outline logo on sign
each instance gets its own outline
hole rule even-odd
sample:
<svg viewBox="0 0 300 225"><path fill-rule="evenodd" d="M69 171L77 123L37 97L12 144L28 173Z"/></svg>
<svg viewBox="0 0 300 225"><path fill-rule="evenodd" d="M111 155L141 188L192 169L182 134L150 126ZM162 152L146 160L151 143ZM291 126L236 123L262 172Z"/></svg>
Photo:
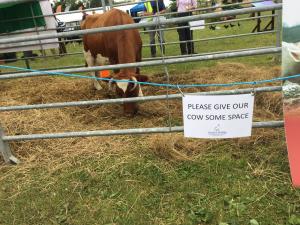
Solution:
<svg viewBox="0 0 300 225"><path fill-rule="evenodd" d="M208 134L212 136L216 136L218 137L223 136L228 133L226 131L222 131L220 128L220 124L217 124L213 129L213 131L208 131Z"/></svg>

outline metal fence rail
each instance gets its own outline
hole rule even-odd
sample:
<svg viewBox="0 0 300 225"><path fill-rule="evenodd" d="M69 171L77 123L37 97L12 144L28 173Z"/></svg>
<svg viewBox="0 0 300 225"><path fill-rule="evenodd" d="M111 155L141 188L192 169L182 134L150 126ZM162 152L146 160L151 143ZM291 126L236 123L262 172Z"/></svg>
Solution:
<svg viewBox="0 0 300 225"><path fill-rule="evenodd" d="M180 58L184 56L185 57L203 56L207 55L211 55L227 53L247 51L254 50L265 49L276 48L276 46L264 46L262 47L253 48L239 49L233 49L221 51L211 52L206 52L198 54L186 55L179 55L165 56L165 59L169 59ZM155 59L160 59L162 58L160 55L159 57L151 58L153 57L147 58L145 57L143 61L147 61Z"/></svg>
<svg viewBox="0 0 300 225"><path fill-rule="evenodd" d="M178 58L185 56L183 57L188 57L201 56L205 55L218 54L232 52L236 52L250 50L256 50L260 49L273 48L277 46L265 46L263 47L254 48L240 49L232 49L223 51L209 52L202 53L198 54L188 55L173 55L165 56L165 59ZM86 66L84 65L79 66L77 65L69 65L71 66L60 67L40 68L39 69L39 70L44 71L59 70L73 68L81 68ZM37 58L40 59L54 57L62 56L79 55L84 54L81 52L73 52L75 53L70 53L58 55L41 56L33 57L29 57L26 59L33 59ZM15 71L5 72L1 72L0 74L2 75L15 74L19 74L25 72L23 71L17 71L13 70ZM154 58L150 57L145 57L144 56L143 61L148 61L156 59L161 59L163 58L159 56ZM9 61L16 61L14 60L6 60Z"/></svg>
<svg viewBox="0 0 300 225"><path fill-rule="evenodd" d="M227 7L232 7L237 6L248 5L254 3L262 2L265 0L254 0L256 1L237 3L233 3L224 5L210 6L211 7L198 8L191 10L189 11L194 13L212 11L220 8ZM91 11L100 10L104 9L101 7L97 7L99 8L94 8L82 10L77 10L69 12L67 12L55 13L56 17L58 15L70 14L74 12L77 13L87 12ZM152 0L145 0L147 1L134 2L130 2L118 4L112 4L108 6L113 8L116 7L131 5L143 3L151 1ZM163 14L163 15L168 16L173 16L178 14L178 12L168 12ZM133 17L132 16L133 19L150 18L155 17L155 15L150 15L152 16ZM50 15L45 15L48 16L52 16Z"/></svg>
<svg viewBox="0 0 300 225"><path fill-rule="evenodd" d="M195 13L200 13L205 12L203 13L212 12L217 9L222 8L238 6L244 5L248 5L252 3L255 3L264 1L266 0L260 0L256 1L247 2L239 3L235 3L224 5L220 5L208 7L202 8L197 8L189 11ZM168 12L168 13L161 14L164 15L168 17L172 17L177 15L178 14L180 13L176 12ZM133 17L133 19L150 18L156 16L143 16L141 17Z"/></svg>
<svg viewBox="0 0 300 225"><path fill-rule="evenodd" d="M214 37L206 39L199 39L193 41L197 43L201 41L214 40L220 40L224 38L242 37L254 35L259 35L273 33L277 33L276 37L280 38L280 32L279 30L277 31L270 31L257 33L253 34L254 33L235 35L237 36L231 35L230 35L222 37ZM255 19L262 18L272 17L276 17L279 15L275 14L273 15L260 16L249 18L233 19L233 20L214 22L205 24L205 26L207 26L211 24L216 24L229 23L235 21L239 21ZM6 62L22 60L26 62L26 63L27 68L31 68L30 67L28 59L41 58L50 58L54 57L61 56L61 53L60 55L54 54L56 55L45 55L42 51L43 56L33 57L28 57L13 59L9 60L11 59L6 60ZM6 44L5 47L1 47L1 49L6 48L6 49L19 47L32 46L32 45L33 44L25 44L11 43L12 39L8 37L6 40L9 40L10 43ZM58 42L61 43L67 43L77 41L81 41L81 39L71 40L65 40L62 38L63 39ZM161 44L164 45L174 45L182 42L179 41L177 42L168 42ZM178 29L175 27L171 27L169 28L157 29L157 31L164 30L169 30ZM39 32L42 34L36 35L39 37L43 35L40 30ZM144 47L151 46L153 46L148 44L149 45L143 45ZM150 31L141 31L141 33L145 32L145 33ZM67 34L70 32L63 32L63 34ZM38 43L34 44L33 45L40 45L39 43ZM71 55L73 54L62 54L65 55ZM73 55L77 54L83 54L81 53L76 53ZM157 46L160 44L154 44ZM50 42L53 43L58 43L56 42ZM233 11L237 11L235 10L230 10ZM225 12L229 12L231 11L227 11ZM279 41L278 39L277 42Z"/></svg>
<svg viewBox="0 0 300 225"><path fill-rule="evenodd" d="M250 56L268 54L274 54L282 52L280 47L275 47L273 48L261 49L253 50L249 50L234 52L206 55L201 56L185 57L175 58L160 60L154 60L136 63L132 63L112 65L100 66L79 68L75 69L71 69L48 71L42 71L21 73L17 74L3 75L0 76L0 80L9 79L21 78L41 76L56 75L67 75L67 73L76 73L97 71L106 70L110 70L126 68L142 67L151 66L158 66L164 64L166 65L190 62L194 62L210 60L222 59L229 58Z"/></svg>
<svg viewBox="0 0 300 225"><path fill-rule="evenodd" d="M245 37L254 36L258 36L268 34L272 34L277 32L277 30L273 30L271 31L267 31L256 33L246 33L235 35L230 35L215 37L210 38L194 39L193 41L194 43L208 41L216 41L225 39L236 38ZM172 42L168 42L161 44L166 46L169 45L174 45L176 44L190 42L188 41L176 41ZM156 46L160 46L160 44L158 43L156 44L144 44L143 47Z"/></svg>
<svg viewBox="0 0 300 225"><path fill-rule="evenodd" d="M216 25L232 23L237 22L244 22L250 20L262 19L266 19L272 17L276 18L279 16L277 15L266 15L262 16L256 16L248 18L245 18L233 19L221 21L211 22L206 23L200 26L204 26L204 27L212 25ZM189 28L197 27L200 25L191 26L189 25L187 26L173 27L173 26L169 28L163 28L152 30L148 30L148 29L144 31L140 31L140 33L148 33L152 31L157 31L161 30L164 31L175 30L179 28L186 28L191 27Z"/></svg>
<svg viewBox="0 0 300 225"><path fill-rule="evenodd" d="M121 25L110 27L106 27L90 29L74 31L66 32L55 34L46 34L36 35L29 37L24 37L10 38L6 40L0 40L0 44L6 44L22 42L47 39L52 38L61 38L80 35L97 33L124 30L131 29L135 29L154 26L158 25L157 22L147 22L140 24L131 24ZM267 11L274 10L278 10L282 8L282 4L277 4L273 6L267 6L252 8L241 9L231 10L214 13L210 13L201 15L197 15L184 17L168 19L160 22L160 25L168 25L192 21L223 17L229 16L233 16L250 13Z"/></svg>
<svg viewBox="0 0 300 225"><path fill-rule="evenodd" d="M3 75L0 76L0 80L40 76L53 75L93 79L93 77L84 77L80 75L72 74L67 73L76 73L89 72L101 70L110 70L126 68L152 66L157 66L200 61L259 55L268 54L276 54L281 52L281 47L267 47L269 48L239 50L230 52L223 52L215 54L198 55L189 57L167 58L164 57L160 60L155 60L124 64L99 66L84 68L80 68L60 69L52 71L39 71L27 72ZM253 8L229 10L221 12L190 16L188 17L174 18L162 21L158 24L155 22L149 22L141 24L119 25L121 26L99 28L87 30L83 30L60 33L56 35L48 35L44 34L23 38L9 38L6 40L0 40L0 44L5 44L8 46L12 43L24 42L35 40L41 40L51 38L62 38L71 36L130 29L135 29L153 26L154 25L170 25L185 22L236 15L275 10L281 10L282 4ZM14 157L9 148L8 142L13 141L20 141L45 139L104 136L161 133L182 132L184 127L180 126L172 127L170 122L168 127L141 128L133 129L105 130L87 131L80 131L56 133L17 135L5 135L0 127L0 150L6 162L11 162L18 163L18 160ZM142 102L160 100L173 100L182 98L182 94L168 94L166 95L150 96L133 98L94 100L90 101L67 102L14 106L0 106L0 112L9 111L58 108L80 106L108 104L121 104L127 102ZM219 91L195 93L189 93L192 94L210 95L227 94L237 94L255 92L263 92L280 91L283 87L277 86L268 87L249 88L234 90ZM283 127L284 121L266 121L264 122L253 122L252 127L256 128ZM11 0L15 2L27 1L25 0Z"/></svg>
<svg viewBox="0 0 300 225"><path fill-rule="evenodd" d="M232 49L223 51L209 52L197 54L189 55L175 55L165 56L165 59L179 58L184 56L185 57L203 56L204 55L218 54L232 52L236 52L250 50L256 50L260 49L273 48L277 46L265 46L263 47L254 48L240 49ZM39 70L44 71L59 70L73 68L81 68L86 66L84 65L79 66L77 65L72 65L70 66L60 67L40 68L39 69ZM0 73L2 75L15 74L19 74L24 72L23 70L21 71L16 71L4 72ZM28 57L28 59L40 58L40 59L44 58L53 57L57 57L61 55L50 55L46 57L42 56L34 57ZM163 58L159 56L154 58L150 57L146 58L148 57L143 58L143 61L148 61L156 59L161 59ZM63 56L70 55L79 55L84 54L81 52L76 52L72 53L62 54Z"/></svg>
<svg viewBox="0 0 300 225"><path fill-rule="evenodd" d="M194 43L212 40L219 40L231 38L245 37L261 35L268 34L272 34L278 32L277 30L274 30L270 31L266 31L255 33L246 33L234 35L220 36L210 37L212 38L194 39L193 41ZM0 47L0 49L7 49L19 47L36 46L40 45L40 43L35 43L37 44L28 44L16 45L6 46ZM82 40L82 38L77 38L79 39L65 40L60 41L48 42L47 44L66 43L66 44L74 42L81 42ZM174 45L176 44L188 42L189 41L176 41L172 42L167 42L161 44L163 45ZM145 47L154 46L158 46L162 45L159 43L155 43L157 44L144 44L141 46Z"/></svg>
<svg viewBox="0 0 300 225"><path fill-rule="evenodd" d="M206 26L224 24L236 22L242 22L250 20L261 19L271 18L272 17L276 18L279 16L275 14L273 16L273 14L271 15L255 16L248 18L232 19L228 20L220 21L206 23L202 26ZM57 28L47 28L45 29L40 29L38 30L41 34L43 32L57 30ZM178 29L179 27L171 27L169 28L155 29L156 31L161 30L165 31ZM67 26L66 29L73 29L77 30L80 29L80 25L76 25L74 26ZM15 34L23 34L30 33L33 31L20 31L12 33ZM155 30L148 30L148 29L144 31L142 30L141 29L140 33L148 33ZM9 36L11 33L2 33L0 36ZM197 26L181 26L180 28L195 27L199 27ZM66 32L68 31L64 31L62 32Z"/></svg>
<svg viewBox="0 0 300 225"><path fill-rule="evenodd" d="M47 55L43 56L45 55L30 57L18 58L17 61L22 60L38 59L42 59L55 57L68 56L77 55L81 55L83 54L82 50L81 52L74 52L61 54ZM15 59L7 59L4 61L9 62L14 62L17 60ZM1 72L0 74L2 74Z"/></svg>
<svg viewBox="0 0 300 225"><path fill-rule="evenodd" d="M13 106L0 106L0 112L7 111L12 111L27 110L38 109L61 108L67 107L88 106L94 105L113 104L121 104L131 102L145 102L150 101L165 100L169 99L173 100L182 98L182 94L171 94L167 95L149 96L142 97L124 98L112 99L96 100L86 101L64 102L59 103L37 104L33 105ZM281 91L283 87L279 86L273 86L269 87L250 88L233 90L218 91L187 93L184 94L199 95L222 95L239 94L243 94L255 92L255 93L264 92L268 92Z"/></svg>
<svg viewBox="0 0 300 225"><path fill-rule="evenodd" d="M7 20L0 21L0 24L9 22L22 20L39 18L46 17L50 17L63 15L79 13L83 13L95 11L100 10L105 11L107 7L111 7L112 8L124 6L133 5L148 2L152 0L144 0L146 1L133 2L129 2L117 4L111 4L107 6L104 2L103 7L90 8L82 10L76 10L51 14L45 14L40 16L36 16L26 17L21 19L17 19ZM225 5L211 6L212 7L199 8L191 10L191 12L198 12L215 10L219 8L246 5L253 3L261 2L265 0L257 0L255 1L239 3L234 3ZM170 12L168 13L164 13L164 15L168 16L172 16L178 14L178 12ZM156 16L144 16L142 17L133 17L133 19L150 18ZM20 3L23 2L32 2L35 0L21 0ZM19 3L19 1L18 0L14 0L11 2ZM7 0L2 0L6 2L6 1L10 2L12 1Z"/></svg>
<svg viewBox="0 0 300 225"><path fill-rule="evenodd" d="M168 127L146 128L129 129L117 130L107 130L75 132L56 133L42 134L21 135L11 136L2 136L2 141L24 141L28 140L47 139L69 138L80 137L90 137L101 136L124 135L143 134L160 133L183 132L183 126L177 126L175 127ZM283 127L284 123L283 121L270 121L268 122L253 122L252 128L271 128L269 127L276 128Z"/></svg>
<svg viewBox="0 0 300 225"><path fill-rule="evenodd" d="M256 33L240 34L233 36L234 35L224 36L219 36L221 37L216 36L208 39L203 39L193 40L193 42L196 42L210 40L219 40L223 38L242 37L254 35L259 35L273 33L277 32L277 34L280 34L280 30L276 31L275 30L273 31L262 32ZM82 52L77 52L75 53L71 53L48 55L44 55L44 52L42 56L29 57L25 57L13 59L7 59L4 61L9 62L22 61L30 59L50 58L68 55L80 55L84 53ZM266 18L273 17L272 15L269 15L265 16L258 16L249 18L231 19L233 20L215 22L209 23L207 23L203 26L208 26L212 25L223 24L234 22L238 22L261 18ZM40 45L39 43L35 44L26 44L20 45L16 43L9 46L4 47L7 48L14 48L23 46L27 46ZM175 30L179 27L172 27L168 28L156 29L156 31L168 31ZM70 40L66 40L62 39L59 43L67 43L70 42L80 41L83 39ZM169 45L173 44L182 43L179 41L177 42L168 42L162 44L164 45ZM155 30L147 30L145 31L140 31L140 33L147 33ZM195 27L193 26L182 26L181 28L191 27ZM41 31L48 31L52 29L47 29L45 30L38 30ZM142 45L145 47L148 46L152 46L150 45L145 45L146 44ZM6 35L8 34L0 34L0 36ZM25 32L20 32L20 35L22 33L27 33ZM273 16L278 18L278 15ZM14 32L14 34L19 34L19 33ZM156 46L160 45L157 42ZM58 43L59 42L52 42L54 43ZM6 73L2 73L0 74L4 74ZM2 49L4 48L3 46Z"/></svg>

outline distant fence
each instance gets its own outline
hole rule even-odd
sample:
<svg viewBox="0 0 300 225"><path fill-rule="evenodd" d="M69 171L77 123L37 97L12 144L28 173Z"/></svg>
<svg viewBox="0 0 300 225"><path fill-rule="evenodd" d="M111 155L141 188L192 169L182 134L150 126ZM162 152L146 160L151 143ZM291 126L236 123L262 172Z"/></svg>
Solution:
<svg viewBox="0 0 300 225"><path fill-rule="evenodd" d="M282 4L277 4L272 6L241 8L243 9L232 10L202 14L190 16L188 17L172 18L162 21L158 24L155 22L147 22L139 24L135 24L122 26L117 26L113 29L108 27L104 29L104 28L93 29L81 31L80 30L57 33L57 35L43 35L43 30L38 30L39 35L28 38L29 37L19 38L9 38L9 41L5 42L5 40L0 40L0 44L5 44L4 48L7 49L18 47L30 46L32 44L17 44L20 42L49 39L50 38L60 38L59 43L64 44L71 42L81 41L81 37L83 34L90 33L104 32L125 29L131 29L135 28L139 29L156 26L161 26L166 25L160 30L167 31L174 30L178 28L176 24L184 22L216 18L220 18L228 16L233 16L245 14L253 14L268 11L274 11L282 8ZM278 48L280 41L280 23L277 23L276 28L268 31L247 33L231 35L197 39L193 42L199 42L225 39L251 36L256 35L264 35L276 33L277 41L276 45ZM226 21L209 22L203 25L206 26L237 22L242 22L252 20L257 20L258 22L263 19L273 18L271 19L273 20L277 19L279 22L278 13L275 13L271 15L255 16L248 18L233 19ZM64 55L78 55L83 53L81 52L73 52L71 53L64 53L40 56L39 58L56 57ZM224 7L224 5L196 9L195 12L205 12ZM30 67L30 63L29 59L32 59L36 57L25 57L18 59L11 59L11 61L18 60L25 60L29 69ZM76 13L80 13L83 11L76 10L78 11L64 12L55 14L55 16ZM170 42L166 41L167 42L160 45L171 45L179 44L181 41ZM246 4L250 3L235 3L233 4L226 5L226 7ZM96 10L101 10L104 8L100 7L100 8L82 10L88 12ZM128 4L124 4L110 5L110 7L116 7ZM68 37L79 37L71 40L67 40ZM164 15L178 14L173 12L171 13L165 13ZM68 27L68 29L74 28L77 29L80 27L76 26L74 27ZM148 33L150 30L142 31L140 33ZM145 44L144 47L153 46L149 44ZM53 16L53 14L43 15L46 16ZM254 2L261 2L262 0L257 1L251 1ZM41 16L36 16L35 19ZM49 31L46 28L44 31ZM0 24L4 22L1 20ZM160 43L156 44L157 47ZM136 2L131 4L137 4ZM165 58L171 57L169 56ZM173 27L166 27L171 26Z"/></svg>

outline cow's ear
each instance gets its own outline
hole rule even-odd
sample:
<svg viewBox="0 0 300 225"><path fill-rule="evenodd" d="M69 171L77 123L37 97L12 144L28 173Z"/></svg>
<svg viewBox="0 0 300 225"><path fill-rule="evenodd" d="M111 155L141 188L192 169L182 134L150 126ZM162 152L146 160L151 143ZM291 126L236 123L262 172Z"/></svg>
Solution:
<svg viewBox="0 0 300 225"><path fill-rule="evenodd" d="M140 82L145 82L149 80L148 77L149 76L143 75L138 75L140 74L136 75L136 79Z"/></svg>
<svg viewBox="0 0 300 225"><path fill-rule="evenodd" d="M300 56L299 52L297 52L291 51L291 55L292 55L295 61L299 62L300 60Z"/></svg>

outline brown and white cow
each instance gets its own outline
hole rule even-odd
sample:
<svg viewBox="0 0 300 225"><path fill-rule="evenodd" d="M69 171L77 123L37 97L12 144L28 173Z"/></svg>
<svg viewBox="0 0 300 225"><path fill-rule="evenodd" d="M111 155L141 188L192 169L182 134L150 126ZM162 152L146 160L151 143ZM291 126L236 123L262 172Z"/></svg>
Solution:
<svg viewBox="0 0 300 225"><path fill-rule="evenodd" d="M124 30L91 34L87 34L83 36L84 54L87 66L100 66L109 62L111 64L119 64L141 62L142 41L139 33L137 29L131 29L129 30ZM118 9L113 9L103 14L87 15L81 23L81 29L88 29L104 27L122 25L135 23L129 15ZM139 84L128 82L114 82L113 86L118 97L126 98L131 97L143 96L141 88ZM125 68L114 72L116 72L113 76L114 79L121 80L142 81L147 81L147 76L139 75L139 68ZM138 107L136 103L124 103L124 112L127 114L134 114L138 111ZM93 80L94 86L97 90L101 90L104 82L100 82L96 80Z"/></svg>

